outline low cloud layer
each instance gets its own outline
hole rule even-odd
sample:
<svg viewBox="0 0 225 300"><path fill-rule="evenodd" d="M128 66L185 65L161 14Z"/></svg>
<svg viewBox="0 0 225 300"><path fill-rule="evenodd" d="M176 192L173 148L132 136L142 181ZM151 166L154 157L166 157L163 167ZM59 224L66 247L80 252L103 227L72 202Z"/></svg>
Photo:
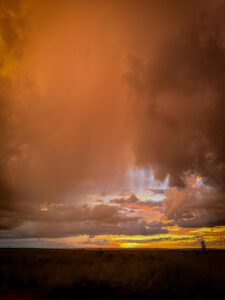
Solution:
<svg viewBox="0 0 225 300"><path fill-rule="evenodd" d="M149 222L134 210L107 204L100 204L93 207L92 208L87 205L83 205L80 207L63 206L56 204L49 207L46 205L39 208L40 209L32 207L28 214L20 214L18 210L14 213L9 214L2 218L2 224L0 238L14 238L19 237L23 238L27 237L31 238L52 237L61 237L79 235L103 235L110 234L147 235L153 235L167 232L162 223L158 222Z"/></svg>
<svg viewBox="0 0 225 300"><path fill-rule="evenodd" d="M216 189L205 185L195 180L194 176L186 180L186 187L181 189L182 188L171 188L166 191L165 209L166 217L182 227L200 227L209 226L224 225L225 220L224 216L225 206L224 197L224 193L220 192Z"/></svg>

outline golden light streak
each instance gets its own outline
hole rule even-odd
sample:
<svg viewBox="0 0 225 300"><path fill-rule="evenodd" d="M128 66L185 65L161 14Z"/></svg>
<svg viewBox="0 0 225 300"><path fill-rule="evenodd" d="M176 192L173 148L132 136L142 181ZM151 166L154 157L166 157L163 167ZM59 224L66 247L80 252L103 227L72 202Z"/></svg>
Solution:
<svg viewBox="0 0 225 300"><path fill-rule="evenodd" d="M216 227L210 228L202 228L197 229L189 228L181 228L175 225L174 228L169 227L167 228L171 230L167 233L151 235L99 235L91 237L87 235L74 236L70 237L46 239L43 240L55 243L59 243L65 245L65 247L94 248L119 248L123 249L128 248L166 248L170 249L189 248L200 248L198 238L201 233L204 238L208 248L223 248L224 246L225 226ZM185 233L181 233L185 230Z"/></svg>

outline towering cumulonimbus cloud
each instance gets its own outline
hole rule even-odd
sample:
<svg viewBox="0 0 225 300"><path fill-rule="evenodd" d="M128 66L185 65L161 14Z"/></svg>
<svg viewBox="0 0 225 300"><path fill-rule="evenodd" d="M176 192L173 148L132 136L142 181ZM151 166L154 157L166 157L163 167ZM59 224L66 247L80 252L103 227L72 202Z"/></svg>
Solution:
<svg viewBox="0 0 225 300"><path fill-rule="evenodd" d="M170 178L170 184L175 187L166 193L166 216L182 226L197 226L223 225L225 212L224 207L225 157L224 153L225 145L224 117L225 107L225 42L224 23L225 1L214 3L208 1L200 5L197 15L187 22L183 29L168 39L163 40L161 46L153 58L151 53L147 62L137 56L130 57L130 72L126 74L126 79L134 91L133 104L137 119L136 136L134 140L134 147L136 155L136 162L143 166L152 165L158 178L162 179L169 174ZM203 177L204 184L190 184L191 174L197 174Z"/></svg>
<svg viewBox="0 0 225 300"><path fill-rule="evenodd" d="M70 230L67 224L68 210L74 211L74 218L70 215L71 233L93 233L92 227L98 232L109 234L115 232L130 233L151 232L150 223L133 213L132 209L143 210L147 204L148 212L155 207L158 220L164 214L164 220L185 227L224 225L225 139L224 123L225 101L225 38L224 27L225 1L166 1L110 1L67 1L57 4L53 1L16 0L0 2L0 120L1 145L0 152L0 227L3 231L21 227L22 236L29 236L30 224L22 226L26 220L36 223L35 228L39 238L44 229L54 235L51 225L58 217L65 227L66 235ZM132 201L118 195L127 183L127 172L130 168L153 169L157 179L162 181L169 176L171 186L165 193L165 199L157 206L150 199L143 204L137 195ZM117 193L103 206L98 206L92 196L109 190ZM115 213L115 227L110 224L109 211ZM42 209L44 205L50 217L49 225ZM84 226L78 222L90 221L90 214L92 222ZM81 210L84 217L81 221L77 216ZM101 207L101 218L95 216ZM159 228L158 232L164 232L165 228ZM4 236L10 236L10 232L4 232Z"/></svg>
<svg viewBox="0 0 225 300"><path fill-rule="evenodd" d="M182 185L182 176L188 171L198 173L207 178L208 182L224 188L225 165L224 147L225 133L223 126L225 98L224 71L225 62L224 15L225 7L223 1L215 4L208 0L207 5L203 5L195 18L188 22L183 30L172 37L163 42L153 58L150 56L147 63L137 57L130 57L131 70L126 76L128 83L132 86L135 93L133 105L137 113L138 120L135 144L137 162L144 165L149 164L154 166L160 178L164 178L169 173L171 177L171 184Z"/></svg>

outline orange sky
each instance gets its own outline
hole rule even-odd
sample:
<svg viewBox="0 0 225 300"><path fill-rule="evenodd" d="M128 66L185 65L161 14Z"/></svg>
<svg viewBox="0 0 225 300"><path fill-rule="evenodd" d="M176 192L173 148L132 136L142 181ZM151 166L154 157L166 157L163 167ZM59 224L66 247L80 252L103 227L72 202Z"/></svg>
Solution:
<svg viewBox="0 0 225 300"><path fill-rule="evenodd" d="M115 247L186 248L199 247L199 239L204 238L208 247L224 248L225 214L224 105L225 90L223 81L225 65L224 20L223 15L225 4L223 0L216 4L209 0L183 3L177 0L167 1L118 1L82 0L57 2L53 1L12 0L0 2L0 108L2 145L0 151L0 246L81 247Z"/></svg>

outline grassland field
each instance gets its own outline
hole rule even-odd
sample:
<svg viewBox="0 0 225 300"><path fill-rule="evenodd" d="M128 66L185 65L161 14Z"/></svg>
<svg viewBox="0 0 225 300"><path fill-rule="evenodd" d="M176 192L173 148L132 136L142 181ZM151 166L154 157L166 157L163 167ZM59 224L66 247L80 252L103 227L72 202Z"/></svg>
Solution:
<svg viewBox="0 0 225 300"><path fill-rule="evenodd" d="M67 250L45 249L0 249L0 300L45 300L50 299L54 300L91 299L107 300L111 299L120 300L131 299L135 300L146 299L194 299L198 300L205 299L215 300L220 299L225 299L225 251L208 251L205 255L198 250L182 251L124 250Z"/></svg>

